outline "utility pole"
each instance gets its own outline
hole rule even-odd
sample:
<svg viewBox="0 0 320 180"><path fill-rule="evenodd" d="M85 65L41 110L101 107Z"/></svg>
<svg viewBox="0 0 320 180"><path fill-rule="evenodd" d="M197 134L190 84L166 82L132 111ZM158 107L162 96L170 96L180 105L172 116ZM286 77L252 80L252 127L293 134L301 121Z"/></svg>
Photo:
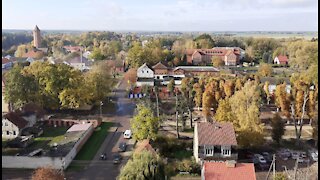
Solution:
<svg viewBox="0 0 320 180"><path fill-rule="evenodd" d="M296 180L296 175L298 167L298 161L299 157L298 157L295 164L294 171L294 175L293 179Z"/></svg>
<svg viewBox="0 0 320 180"><path fill-rule="evenodd" d="M157 87L154 87L154 90L156 97L157 111L157 116L159 119L160 114L159 116L159 106L158 93L157 95L158 92Z"/></svg>
<svg viewBox="0 0 320 180"><path fill-rule="evenodd" d="M266 179L267 180L268 180L269 175L271 171L272 166L273 168L273 179L275 179L275 154L273 154L273 159L270 166Z"/></svg>
<svg viewBox="0 0 320 180"><path fill-rule="evenodd" d="M177 91L176 93L176 127L177 137L179 140L179 131L178 116L178 100Z"/></svg>
<svg viewBox="0 0 320 180"><path fill-rule="evenodd" d="M104 102L100 101L100 117L102 120L102 107L103 103Z"/></svg>

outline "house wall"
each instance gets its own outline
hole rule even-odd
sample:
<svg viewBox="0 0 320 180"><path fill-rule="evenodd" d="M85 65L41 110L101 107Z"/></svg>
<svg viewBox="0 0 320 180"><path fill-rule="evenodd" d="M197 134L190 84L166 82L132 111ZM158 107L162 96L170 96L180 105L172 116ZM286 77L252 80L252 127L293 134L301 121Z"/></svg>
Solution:
<svg viewBox="0 0 320 180"><path fill-rule="evenodd" d="M81 148L89 138L92 134L94 130L93 126L91 126L80 138L76 143L74 146L65 157L39 157L17 156L2 156L2 167L5 168L24 168L35 169L40 167L49 166L50 166L55 169L66 169L70 164Z"/></svg>
<svg viewBox="0 0 320 180"><path fill-rule="evenodd" d="M85 67L85 63L71 63L70 66L74 67L76 69L80 69L80 70L84 68Z"/></svg>
<svg viewBox="0 0 320 180"><path fill-rule="evenodd" d="M10 121L6 119L2 119L2 138L5 139L13 139L15 138L20 134L19 129L17 126ZM9 133L9 135L7 135L7 130ZM15 131L15 136L14 134Z"/></svg>
<svg viewBox="0 0 320 180"><path fill-rule="evenodd" d="M202 62L202 58L200 53L199 52L195 52L192 57L192 63L195 64L200 64Z"/></svg>
<svg viewBox="0 0 320 180"><path fill-rule="evenodd" d="M137 77L140 78L154 78L154 74L153 70L152 70L149 68L145 66L146 67L140 67L137 71Z"/></svg>
<svg viewBox="0 0 320 180"><path fill-rule="evenodd" d="M137 87L140 87L144 85L150 86L154 86L154 81L149 82L137 81L136 84Z"/></svg>
<svg viewBox="0 0 320 180"><path fill-rule="evenodd" d="M2 92L2 113L6 113L9 112L9 104L5 101L4 96L4 92Z"/></svg>
<svg viewBox="0 0 320 180"><path fill-rule="evenodd" d="M195 154L193 154L197 163L199 163L198 150L199 150L198 147L199 147L198 144L198 136L197 129L198 123L196 123L194 128L194 132L193 145L193 153Z"/></svg>

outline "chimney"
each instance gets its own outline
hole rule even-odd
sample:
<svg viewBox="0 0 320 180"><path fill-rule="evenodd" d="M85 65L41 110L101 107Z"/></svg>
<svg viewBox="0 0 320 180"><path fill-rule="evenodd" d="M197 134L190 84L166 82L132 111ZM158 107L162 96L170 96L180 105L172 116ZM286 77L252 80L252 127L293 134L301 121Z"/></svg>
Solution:
<svg viewBox="0 0 320 180"><path fill-rule="evenodd" d="M235 168L236 166L236 161L234 160L228 160L230 161L226 161L226 166L229 168Z"/></svg>

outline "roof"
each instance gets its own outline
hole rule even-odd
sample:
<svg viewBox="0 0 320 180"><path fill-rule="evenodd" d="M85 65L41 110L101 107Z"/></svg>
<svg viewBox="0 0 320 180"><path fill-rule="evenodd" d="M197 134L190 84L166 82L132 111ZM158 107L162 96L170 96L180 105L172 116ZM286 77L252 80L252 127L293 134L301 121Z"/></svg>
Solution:
<svg viewBox="0 0 320 180"><path fill-rule="evenodd" d="M288 60L287 56L280 55L278 56L277 57L280 62L288 62Z"/></svg>
<svg viewBox="0 0 320 180"><path fill-rule="evenodd" d="M42 51L38 50L39 51L35 50L32 50L28 51L29 52L23 54L22 57L26 58L30 57L33 58L37 57L40 53L44 53Z"/></svg>
<svg viewBox="0 0 320 180"><path fill-rule="evenodd" d="M266 83L264 82L268 81L270 85L276 85L281 81L287 82L285 83L288 85L290 85L290 78L284 78L268 77L262 77L260 80L261 83Z"/></svg>
<svg viewBox="0 0 320 180"><path fill-rule="evenodd" d="M66 62L68 62L70 64L77 63L81 63L81 57L79 56L77 56L71 59L66 60ZM85 63L86 66L90 66L92 64L91 61L90 62L87 58L83 57L82 58L82 63Z"/></svg>
<svg viewBox="0 0 320 180"><path fill-rule="evenodd" d="M68 132L83 131L85 131L89 129L92 125L92 123L87 123L83 124L76 124L70 127L67 131Z"/></svg>
<svg viewBox="0 0 320 180"><path fill-rule="evenodd" d="M155 69L169 69L167 67L160 62L159 61L158 63L151 68Z"/></svg>
<svg viewBox="0 0 320 180"><path fill-rule="evenodd" d="M200 122L202 123L197 123L197 127L198 139L198 144L202 146L203 145L237 145L236 137L234 129L232 124L230 123L210 122Z"/></svg>
<svg viewBox="0 0 320 180"><path fill-rule="evenodd" d="M235 180L233 179L242 180L256 180L255 170L254 165L253 163L237 163L235 167L229 167L223 162L205 162L203 166L204 170L204 172L205 180Z"/></svg>
<svg viewBox="0 0 320 180"><path fill-rule="evenodd" d="M138 68L139 69L137 70L142 69L146 67L150 69L151 70L145 62L143 65Z"/></svg>
<svg viewBox="0 0 320 180"><path fill-rule="evenodd" d="M219 69L216 68L211 66L179 66L173 69L173 71L175 71L179 69L181 69L187 71L198 71L205 72L209 71L214 72L219 72Z"/></svg>
<svg viewBox="0 0 320 180"><path fill-rule="evenodd" d="M15 125L20 129L25 128L28 123L25 119L21 117L18 113L14 112L10 112L6 114L5 113L4 118L6 118L7 119Z"/></svg>
<svg viewBox="0 0 320 180"><path fill-rule="evenodd" d="M156 152L150 144L148 139L145 139L139 142L138 143L136 148L134 152L135 153L139 153L143 151L144 150L151 152L152 154L156 154Z"/></svg>
<svg viewBox="0 0 320 180"><path fill-rule="evenodd" d="M69 45L71 46L66 46L62 47L70 51L78 51L82 50L82 47L80 46L73 46Z"/></svg>
<svg viewBox="0 0 320 180"><path fill-rule="evenodd" d="M34 29L34 31L40 31L40 30L37 25L36 25Z"/></svg>
<svg viewBox="0 0 320 180"><path fill-rule="evenodd" d="M6 64L10 62L11 62L8 58L4 58L3 56L2 60L2 64Z"/></svg>

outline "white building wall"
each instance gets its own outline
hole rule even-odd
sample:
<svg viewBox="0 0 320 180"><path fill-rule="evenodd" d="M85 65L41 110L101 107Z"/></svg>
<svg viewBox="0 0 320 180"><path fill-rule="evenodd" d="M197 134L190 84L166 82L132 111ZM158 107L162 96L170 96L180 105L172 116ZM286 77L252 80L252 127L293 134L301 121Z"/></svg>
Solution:
<svg viewBox="0 0 320 180"><path fill-rule="evenodd" d="M137 73L137 77L140 78L154 78L154 74L153 70L152 70L149 68L144 64L144 65L139 68L138 67Z"/></svg>
<svg viewBox="0 0 320 180"><path fill-rule="evenodd" d="M199 123L196 123L194 128L194 132L193 145L193 151L196 162L199 163L198 150L198 140L197 125Z"/></svg>
<svg viewBox="0 0 320 180"><path fill-rule="evenodd" d="M137 87L140 87L144 85L150 86L154 86L154 82L149 82L137 81L136 84Z"/></svg>
<svg viewBox="0 0 320 180"><path fill-rule="evenodd" d="M19 134L19 128L10 121L6 119L2 119L2 138L5 139L12 139L16 138ZM15 135L14 133L15 131Z"/></svg>

